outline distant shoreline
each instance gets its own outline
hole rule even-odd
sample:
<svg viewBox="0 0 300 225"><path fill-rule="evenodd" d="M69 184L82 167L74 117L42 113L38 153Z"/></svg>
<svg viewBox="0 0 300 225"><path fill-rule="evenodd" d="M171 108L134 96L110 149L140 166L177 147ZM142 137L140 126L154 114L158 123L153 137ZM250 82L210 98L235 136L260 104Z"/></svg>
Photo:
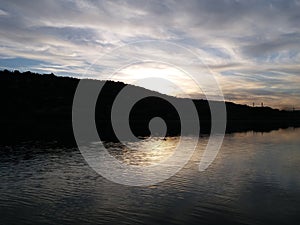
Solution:
<svg viewBox="0 0 300 225"><path fill-rule="evenodd" d="M16 143L20 141L45 140L54 140L71 143L75 143L73 134L72 121L72 106L74 94L80 79L65 77L58 77L54 75L42 75L29 72L22 73L6 71L0 71L0 100L1 104L0 121L0 127L1 143L9 142ZM274 109L267 107L253 107L226 102L227 116L227 121L226 133L250 131L265 132L282 128L295 127L300 127L300 111L289 111ZM176 112L165 102L154 98L150 98L137 104L133 110L130 122L133 133L137 136L148 136L150 133L148 126L149 120L155 116L162 117L168 125L167 136L176 136L180 135L180 121ZM101 131L99 134L102 140L110 140L117 141L112 128L110 118L112 104L115 98L121 89L126 86L133 89L135 94L144 93L154 93L153 91L119 82L107 81L97 100L101 99L101 104L97 104L96 109L96 119L97 128ZM200 130L199 134L210 134L211 119L209 106L207 100L193 100L198 111L200 122ZM179 102L186 100L168 96L166 97ZM90 80L87 82L100 82L104 83L105 81ZM158 94L162 96L166 95Z"/></svg>

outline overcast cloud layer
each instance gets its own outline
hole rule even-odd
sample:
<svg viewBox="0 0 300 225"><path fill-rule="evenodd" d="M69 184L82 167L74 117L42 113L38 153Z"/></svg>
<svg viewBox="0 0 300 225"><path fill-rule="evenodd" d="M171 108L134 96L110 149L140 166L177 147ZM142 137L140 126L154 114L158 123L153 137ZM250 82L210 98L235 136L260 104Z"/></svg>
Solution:
<svg viewBox="0 0 300 225"><path fill-rule="evenodd" d="M225 95L225 99L241 103L250 104L263 102L267 105L284 108L300 107L300 0L288 1L257 1L253 0L241 1L218 1L214 0L200 1L177 1L173 0L159 1L111 1L81 0L38 0L34 1L14 0L5 1L0 0L0 67L24 71L28 70L47 73L52 72L58 75L84 76L105 79L105 77L97 77L97 73L84 75L87 68L101 55L119 46L136 41L147 40L169 41L184 46L199 55L201 59L214 73ZM176 55L173 49L164 49L156 54L165 57L172 57L177 65L190 63L194 70L201 69L180 55ZM135 49L135 51L128 51L127 57L138 59L146 57L148 49L141 51ZM114 59L97 62L94 71L114 66ZM130 80L128 69L123 73L118 74L122 81ZM194 97L202 97L197 91L191 88L190 95ZM181 84L188 87L188 81L182 77ZM142 65L135 65L136 71L141 71Z"/></svg>

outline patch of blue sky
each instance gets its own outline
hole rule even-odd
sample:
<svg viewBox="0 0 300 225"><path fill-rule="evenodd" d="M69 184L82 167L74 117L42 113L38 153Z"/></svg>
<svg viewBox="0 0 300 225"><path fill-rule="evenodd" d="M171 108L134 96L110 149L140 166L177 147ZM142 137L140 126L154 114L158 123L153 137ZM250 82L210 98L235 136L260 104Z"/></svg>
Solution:
<svg viewBox="0 0 300 225"><path fill-rule="evenodd" d="M34 67L38 66L45 63L44 61L32 59L22 58L18 57L16 58L0 58L0 67L1 69L18 70L22 71L29 70Z"/></svg>

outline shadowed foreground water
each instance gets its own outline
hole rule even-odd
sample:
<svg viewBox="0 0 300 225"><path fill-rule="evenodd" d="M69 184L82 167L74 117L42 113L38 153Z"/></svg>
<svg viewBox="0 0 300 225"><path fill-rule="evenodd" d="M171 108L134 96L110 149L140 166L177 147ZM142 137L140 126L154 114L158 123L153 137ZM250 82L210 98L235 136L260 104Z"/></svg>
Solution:
<svg viewBox="0 0 300 225"><path fill-rule="evenodd" d="M16 146L2 146L0 152L0 192L0 224L150 224L300 224L300 129L289 129L263 133L238 133L226 136L221 149L216 159L210 167L204 172L198 172L198 163L207 141L207 137L201 137L198 148L189 163L177 174L164 182L148 187L131 187L112 183L94 172L86 163L78 150L74 149L58 147L55 143L26 143ZM129 143L132 147L131 151L115 143L106 143L110 153L123 162L135 165L148 165L159 161L172 153L172 146L176 145L178 138L169 138L165 141L157 138L152 138L139 144Z"/></svg>

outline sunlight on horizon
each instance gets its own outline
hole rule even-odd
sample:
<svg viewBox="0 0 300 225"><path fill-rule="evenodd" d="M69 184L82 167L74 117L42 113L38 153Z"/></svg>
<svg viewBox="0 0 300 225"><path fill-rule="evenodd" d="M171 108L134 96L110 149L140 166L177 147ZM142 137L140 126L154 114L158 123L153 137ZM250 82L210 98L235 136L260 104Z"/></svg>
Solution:
<svg viewBox="0 0 300 225"><path fill-rule="evenodd" d="M125 83L135 85L164 94L173 96L177 97L190 98L193 93L197 93L200 95L202 94L201 90L190 76L179 68L174 67L161 63L146 62L142 63L131 65L120 70L114 75L114 80L120 81Z"/></svg>

